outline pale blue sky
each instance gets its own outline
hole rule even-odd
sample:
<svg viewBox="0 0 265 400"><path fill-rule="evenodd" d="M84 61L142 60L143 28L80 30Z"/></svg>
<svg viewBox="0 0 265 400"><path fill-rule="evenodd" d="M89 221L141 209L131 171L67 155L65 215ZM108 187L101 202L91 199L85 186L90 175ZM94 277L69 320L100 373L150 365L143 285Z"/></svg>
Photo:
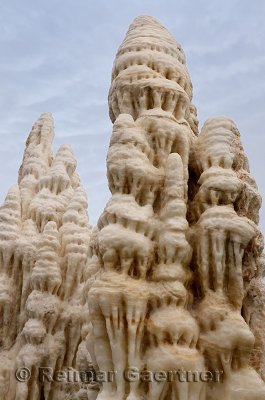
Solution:
<svg viewBox="0 0 265 400"><path fill-rule="evenodd" d="M113 60L117 49L123 39L129 25L136 16L145 14L154 16L171 31L184 48L194 89L194 102L197 107L201 126L206 118L221 115L233 118L240 129L245 150L249 157L251 170L257 181L261 194L265 196L265 130L264 126L265 112L265 0L210 0L168 0L98 1L78 0L47 0L42 2L34 0L11 0L0 3L0 55L0 86L1 90L0 105L0 201L2 202L8 189L17 179L17 172L23 155L24 143L32 125L43 111L52 111L55 120L56 138L54 142L54 152L62 142L71 144L78 162L78 171L88 195L90 221L95 224L109 196L107 185L105 160L111 131L111 124L108 117L107 97ZM261 227L265 229L265 211L261 212Z"/></svg>

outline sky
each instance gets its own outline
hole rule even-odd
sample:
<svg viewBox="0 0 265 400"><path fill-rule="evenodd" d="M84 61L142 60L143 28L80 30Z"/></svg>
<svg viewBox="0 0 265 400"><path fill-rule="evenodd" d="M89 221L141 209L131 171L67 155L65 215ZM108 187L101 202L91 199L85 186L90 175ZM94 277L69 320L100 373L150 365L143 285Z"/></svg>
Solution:
<svg viewBox="0 0 265 400"><path fill-rule="evenodd" d="M78 172L88 195L90 223L95 224L110 196L106 178L106 157L112 126L109 119L107 99L113 62L116 52L124 37L130 23L138 15L152 15L168 28L182 46L185 52L194 90L194 103L197 108L201 127L207 118L226 115L235 121L241 133L242 141L250 162L251 172L255 177L261 194L265 196L265 26L265 0L259 0L171 0L134 0L128 1L112 0L106 1L96 0L44 0L11 0L0 2L0 91L0 203L2 203L8 190L17 180L17 172L22 160L24 144L32 125L42 112L52 112L55 122L55 138L53 147L54 153L63 142L71 145L78 163ZM265 206L261 211L260 226L265 231Z"/></svg>

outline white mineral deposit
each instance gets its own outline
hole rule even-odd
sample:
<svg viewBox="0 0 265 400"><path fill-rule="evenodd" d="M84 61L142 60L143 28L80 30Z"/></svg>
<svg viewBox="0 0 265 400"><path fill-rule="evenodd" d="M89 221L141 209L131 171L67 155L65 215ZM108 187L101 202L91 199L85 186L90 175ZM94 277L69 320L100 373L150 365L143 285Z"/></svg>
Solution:
<svg viewBox="0 0 265 400"><path fill-rule="evenodd" d="M0 400L265 400L265 299L263 237L258 226L261 199L250 170L237 127L231 119L224 117L208 119L199 134L195 107L192 102L192 85L182 48L165 28L152 17L143 16L135 19L118 51L114 62L109 98L109 113L114 126L107 157L107 174L111 196L94 229L88 223L86 195L76 172L76 162L69 145L62 145L53 158L51 147L54 134L52 116L48 113L42 114L33 127L27 140L17 185L10 188L0 214ZM80 378L85 372L90 379L72 379L71 374ZM192 378L187 379L188 370Z"/></svg>

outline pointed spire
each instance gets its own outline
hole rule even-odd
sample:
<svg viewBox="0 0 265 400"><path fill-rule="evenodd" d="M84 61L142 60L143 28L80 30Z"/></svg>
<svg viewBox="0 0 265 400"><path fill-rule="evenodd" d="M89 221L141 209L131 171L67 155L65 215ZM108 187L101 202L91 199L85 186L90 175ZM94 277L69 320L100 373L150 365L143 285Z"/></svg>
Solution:
<svg viewBox="0 0 265 400"><path fill-rule="evenodd" d="M21 202L19 190L17 185L13 185L10 189L5 199L4 205L0 209L0 240L13 240L17 238L21 222Z"/></svg>
<svg viewBox="0 0 265 400"><path fill-rule="evenodd" d="M23 160L19 172L18 180L22 201L22 216L25 218L29 204L36 191L39 179L45 174L51 163L52 157L52 152L51 147L54 136L54 132L53 119L51 113L43 113L33 126L26 142L26 148L24 152Z"/></svg>
<svg viewBox="0 0 265 400"><path fill-rule="evenodd" d="M118 51L118 54L123 50L135 43L138 47L138 52L142 45L144 48L147 44L151 45L156 46L162 46L161 50L165 52L166 54L171 51L174 55L178 57L181 63L185 63L185 56L183 51L180 45L169 31L158 21L154 18L150 16L139 16L133 21L129 28L125 38ZM154 50L158 49L155 47Z"/></svg>
<svg viewBox="0 0 265 400"><path fill-rule="evenodd" d="M67 144L62 144L64 145L61 145L57 153L53 164L61 163L65 165L66 170L69 176L71 176L74 172L76 168L76 162L71 146Z"/></svg>
<svg viewBox="0 0 265 400"><path fill-rule="evenodd" d="M131 114L134 119L140 116L156 112L163 116L167 116L179 121L190 120L190 113L192 94L192 86L186 66L185 56L181 47L169 32L157 21L151 17L143 16L135 19L128 31L124 40L119 49L114 63L112 77L112 82L109 94L109 102L110 118L114 122L120 113ZM196 117L193 115L191 119L192 127L196 130ZM191 111L194 113L194 106Z"/></svg>
<svg viewBox="0 0 265 400"><path fill-rule="evenodd" d="M50 168L45 176L40 179L39 190L43 188L47 188L53 193L57 194L66 189L71 185L71 177L75 170L76 166L76 162L73 155L70 145L62 145L59 149L54 159Z"/></svg>
<svg viewBox="0 0 265 400"><path fill-rule="evenodd" d="M43 113L38 119L33 126L29 135L26 142L26 147L24 153L22 164L19 171L19 185L23 179L27 175L33 175L37 179L42 175L49 166L51 161L51 147L54 136L54 128L52 115L49 113Z"/></svg>
<svg viewBox="0 0 265 400"><path fill-rule="evenodd" d="M71 149L69 145L62 145L58 151L50 167L45 175L40 178L36 192L36 194L32 200L28 209L28 216L35 221L41 232L48 221L55 221L59 227L61 224L61 218L69 203L79 182L79 178L75 170L76 166L76 162Z"/></svg>

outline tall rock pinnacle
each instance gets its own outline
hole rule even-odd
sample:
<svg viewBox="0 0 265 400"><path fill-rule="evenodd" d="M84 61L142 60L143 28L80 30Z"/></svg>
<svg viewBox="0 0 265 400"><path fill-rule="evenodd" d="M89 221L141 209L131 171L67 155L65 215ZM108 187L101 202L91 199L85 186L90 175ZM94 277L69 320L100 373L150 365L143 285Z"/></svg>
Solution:
<svg viewBox="0 0 265 400"><path fill-rule="evenodd" d="M181 47L171 34L157 21L153 17L144 16L136 18L130 27L124 40L117 53L112 74L112 84L110 90L109 97L110 117L113 122L121 112L130 114L135 118L140 116L148 110L160 110L164 115L169 114L179 120L184 118L188 120L195 134L197 134L198 122L196 116L196 108L191 104L192 98L192 84L186 67L185 56Z"/></svg>
<svg viewBox="0 0 265 400"><path fill-rule="evenodd" d="M183 50L168 31L153 18L144 16L135 19L117 53L114 63L109 98L110 117L114 124L107 161L108 180L112 196L99 220L93 254L97 257L100 272L89 291L88 299L93 332L89 340L93 343L93 356L97 368L118 371L113 382L104 382L97 399L118 399L183 400L264 399L265 387L255 368L261 375L264 362L264 335L241 315L241 309L248 316L252 313L253 291L261 297L262 251L262 237L257 226L260 198L254 181L249 172L248 162L243 150L239 133L233 121L226 118L217 118L207 121L198 139L196 109L192 104L192 85L186 66ZM219 381L185 377L185 371L200 376L219 374ZM138 380L124 381L124 370L139 371ZM184 376L169 380L169 372L183 370ZM146 369L152 377L148 382L141 382L141 372ZM259 314L259 327L264 322L264 304ZM164 381L154 379L156 371L163 371ZM252 276L256 276L255 286L251 285ZM254 350L255 335L259 340Z"/></svg>
<svg viewBox="0 0 265 400"><path fill-rule="evenodd" d="M70 146L65 145L61 147L53 160L51 146L54 135L52 115L45 113L34 124L27 141L22 164L19 173L18 185L11 188L0 211L0 305L1 309L0 332L1 337L0 360L0 400L62 399L73 390L62 389L59 383L46 381L42 383L32 374L26 382L15 379L17 368L26 368L31 371L40 367L67 369L79 367L75 359L88 323L86 312L87 308L84 302L80 301L86 275L86 265L90 232L88 221L86 196L75 171L76 165Z"/></svg>
<svg viewBox="0 0 265 400"><path fill-rule="evenodd" d="M198 349L199 327L190 311L192 295L190 290L191 274L189 265L193 251L188 241L188 224L186 217L188 194L188 176L189 156L196 137L196 124L191 114L192 85L185 64L185 56L179 44L157 21L150 17L139 17L133 22L117 54L114 64L109 98L110 116L114 123L107 162L109 184L112 196L99 221L96 248L101 272L89 292L89 306L93 326L95 358L100 369L109 368L118 371L113 383L104 383L98 399L116 398L122 400L127 392L127 399L140 399L144 394L149 399L162 399L161 395L184 399L202 399L206 386L200 382L183 385L175 381L166 391L165 384L154 382L143 388L141 382L125 382L123 376L126 368L140 371L146 367L149 371L186 369L205 371L204 357Z"/></svg>
<svg viewBox="0 0 265 400"><path fill-rule="evenodd" d="M54 133L51 114L43 114L33 127L28 139L17 186L11 188L0 211L0 400L265 400L265 300L263 238L258 226L261 199L240 139L240 132L230 118L220 117L207 119L199 135L196 109L192 102L192 84L187 70L184 52L171 34L155 18L144 16L135 19L118 51L114 62L109 98L109 113L114 126L107 157L107 176L111 195L93 231L88 223L86 196L76 172L76 163L69 145L62 145L54 158L50 149ZM42 368L52 375L51 379L39 379ZM17 374L22 369L30 372L27 381Z"/></svg>

